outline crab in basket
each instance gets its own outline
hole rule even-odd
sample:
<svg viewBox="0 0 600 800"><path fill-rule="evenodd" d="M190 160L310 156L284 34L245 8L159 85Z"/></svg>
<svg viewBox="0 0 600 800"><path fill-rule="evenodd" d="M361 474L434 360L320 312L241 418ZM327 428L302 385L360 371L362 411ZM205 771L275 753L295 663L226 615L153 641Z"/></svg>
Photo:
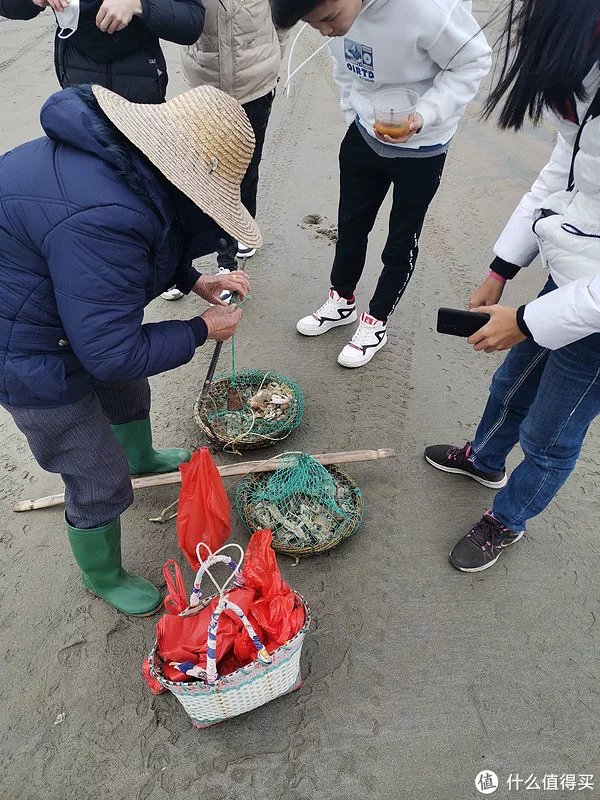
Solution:
<svg viewBox="0 0 600 800"><path fill-rule="evenodd" d="M194 406L194 417L200 428L208 438L219 443L228 453L265 447L288 436L301 422L304 410L304 401L302 391L296 382L271 371L246 370L235 373L235 379L231 376L222 376L213 381L207 396L196 400ZM230 401L235 395L236 403Z"/></svg>
<svg viewBox="0 0 600 800"><path fill-rule="evenodd" d="M293 397L289 389L280 383L274 382L270 382L266 388L260 390L250 398L249 405L256 417L268 420L284 417L290 409Z"/></svg>
<svg viewBox="0 0 600 800"><path fill-rule="evenodd" d="M350 476L334 465L323 466L315 458L303 453L287 453L285 462L281 463L270 476L266 473L249 473L238 485L236 492L236 507L250 534L267 527L272 533L274 550L296 557L311 555L330 549L355 532L359 526L362 518L362 497L360 491Z"/></svg>

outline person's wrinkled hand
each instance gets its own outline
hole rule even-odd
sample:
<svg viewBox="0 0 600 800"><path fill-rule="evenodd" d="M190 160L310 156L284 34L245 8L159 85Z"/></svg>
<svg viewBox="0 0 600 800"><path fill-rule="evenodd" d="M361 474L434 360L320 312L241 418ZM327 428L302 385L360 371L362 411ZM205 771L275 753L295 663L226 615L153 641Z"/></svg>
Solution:
<svg viewBox="0 0 600 800"><path fill-rule="evenodd" d="M142 14L142 9L141 0L104 0L100 7L96 17L96 26L103 32L110 34L123 30L130 23L133 16Z"/></svg>
<svg viewBox="0 0 600 800"><path fill-rule="evenodd" d="M234 334L243 315L242 309L233 305L225 305L213 305L201 315L207 325L208 333L207 338L212 340L225 341L229 339Z"/></svg>
<svg viewBox="0 0 600 800"><path fill-rule="evenodd" d="M250 285L246 273L241 270L237 270L230 273L222 273L212 276L204 275L199 278L191 290L210 303L217 305L227 305L228 301L220 300L220 294L225 291L234 292L239 296L240 300L244 300L246 296L250 293Z"/></svg>
<svg viewBox="0 0 600 800"><path fill-rule="evenodd" d="M468 310L472 311L479 307L496 305L499 301L503 293L505 286L505 282L488 276L473 293L469 296Z"/></svg>
<svg viewBox="0 0 600 800"><path fill-rule="evenodd" d="M56 11L62 12L68 3L68 0L64 0L64 7L62 0L53 0L50 3L49 0L32 0L33 4L42 9L49 7Z"/></svg>
<svg viewBox="0 0 600 800"><path fill-rule="evenodd" d="M527 338L521 331L517 323L517 310L499 305L483 306L470 309L472 311L489 314L492 318L474 334L467 339L468 344L474 345L476 351L484 351L488 353L505 350L523 341Z"/></svg>
<svg viewBox="0 0 600 800"><path fill-rule="evenodd" d="M377 138L381 141L392 144L402 144L408 142L415 133L418 133L421 129L423 125L423 117L417 112L409 114L409 133L401 137L393 137L387 134L381 135L374 127L374 132Z"/></svg>

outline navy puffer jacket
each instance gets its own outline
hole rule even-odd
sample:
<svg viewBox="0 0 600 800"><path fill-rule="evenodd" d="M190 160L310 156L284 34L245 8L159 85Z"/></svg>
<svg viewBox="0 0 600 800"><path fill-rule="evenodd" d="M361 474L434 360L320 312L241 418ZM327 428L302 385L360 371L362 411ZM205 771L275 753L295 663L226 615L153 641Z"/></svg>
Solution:
<svg viewBox="0 0 600 800"><path fill-rule="evenodd" d="M123 30L110 34L101 32L95 22L102 0L79 0L80 15L76 31L67 38L59 38L57 29L54 46L55 69L60 85L64 88L84 83L97 83L134 102L157 103L164 102L167 84L167 69L159 38L182 45L189 45L195 42L203 31L204 9L201 0L141 0L142 14L134 17ZM30 0L0 0L0 15L13 19L32 19L44 10Z"/></svg>
<svg viewBox="0 0 600 800"><path fill-rule="evenodd" d="M190 204L186 214L176 213L180 203L175 189L133 147L127 146L101 113L95 111L83 100L77 87L54 94L42 108L41 122L47 136L20 146L0 157L0 399L4 405L52 407L75 402L88 393L94 380L123 381L157 374L190 361L199 342L198 330L184 320L143 324L144 306L173 284L188 292L200 275L191 265L192 258L215 250L220 230L211 220Z"/></svg>

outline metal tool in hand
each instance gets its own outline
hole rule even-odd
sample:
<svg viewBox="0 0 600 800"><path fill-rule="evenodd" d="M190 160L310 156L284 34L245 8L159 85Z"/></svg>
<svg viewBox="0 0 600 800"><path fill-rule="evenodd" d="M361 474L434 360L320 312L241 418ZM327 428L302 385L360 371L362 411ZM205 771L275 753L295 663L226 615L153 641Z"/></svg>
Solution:
<svg viewBox="0 0 600 800"><path fill-rule="evenodd" d="M200 405L204 402L210 389L220 355L223 343L222 341L217 341L215 348L208 370L199 400ZM227 299L228 304L232 304L236 303L238 296L237 292L233 292ZM238 395L240 393L235 390Z"/></svg>
<svg viewBox="0 0 600 800"><path fill-rule="evenodd" d="M209 367L199 400L200 405L204 402L207 396L213 379L217 364L221 351L223 343L222 341L217 341L215 348Z"/></svg>

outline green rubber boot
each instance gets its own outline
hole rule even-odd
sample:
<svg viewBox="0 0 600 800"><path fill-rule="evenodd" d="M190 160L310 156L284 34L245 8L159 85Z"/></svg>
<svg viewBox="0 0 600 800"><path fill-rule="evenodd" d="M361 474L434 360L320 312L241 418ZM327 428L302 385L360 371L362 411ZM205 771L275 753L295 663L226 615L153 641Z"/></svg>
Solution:
<svg viewBox="0 0 600 800"><path fill-rule="evenodd" d="M176 471L181 463L189 461L192 455L186 450L179 448L173 448L154 450L152 446L152 436L149 416L143 419L118 425L111 426L127 457L130 474L151 473L162 473Z"/></svg>
<svg viewBox="0 0 600 800"><path fill-rule="evenodd" d="M158 611L162 603L161 595L153 585L141 577L129 575L123 568L121 562L121 530L119 517L101 527L90 529L80 529L72 527L65 518L69 541L76 561L82 572L83 584L89 591L105 600L116 609L130 616L148 616Z"/></svg>

